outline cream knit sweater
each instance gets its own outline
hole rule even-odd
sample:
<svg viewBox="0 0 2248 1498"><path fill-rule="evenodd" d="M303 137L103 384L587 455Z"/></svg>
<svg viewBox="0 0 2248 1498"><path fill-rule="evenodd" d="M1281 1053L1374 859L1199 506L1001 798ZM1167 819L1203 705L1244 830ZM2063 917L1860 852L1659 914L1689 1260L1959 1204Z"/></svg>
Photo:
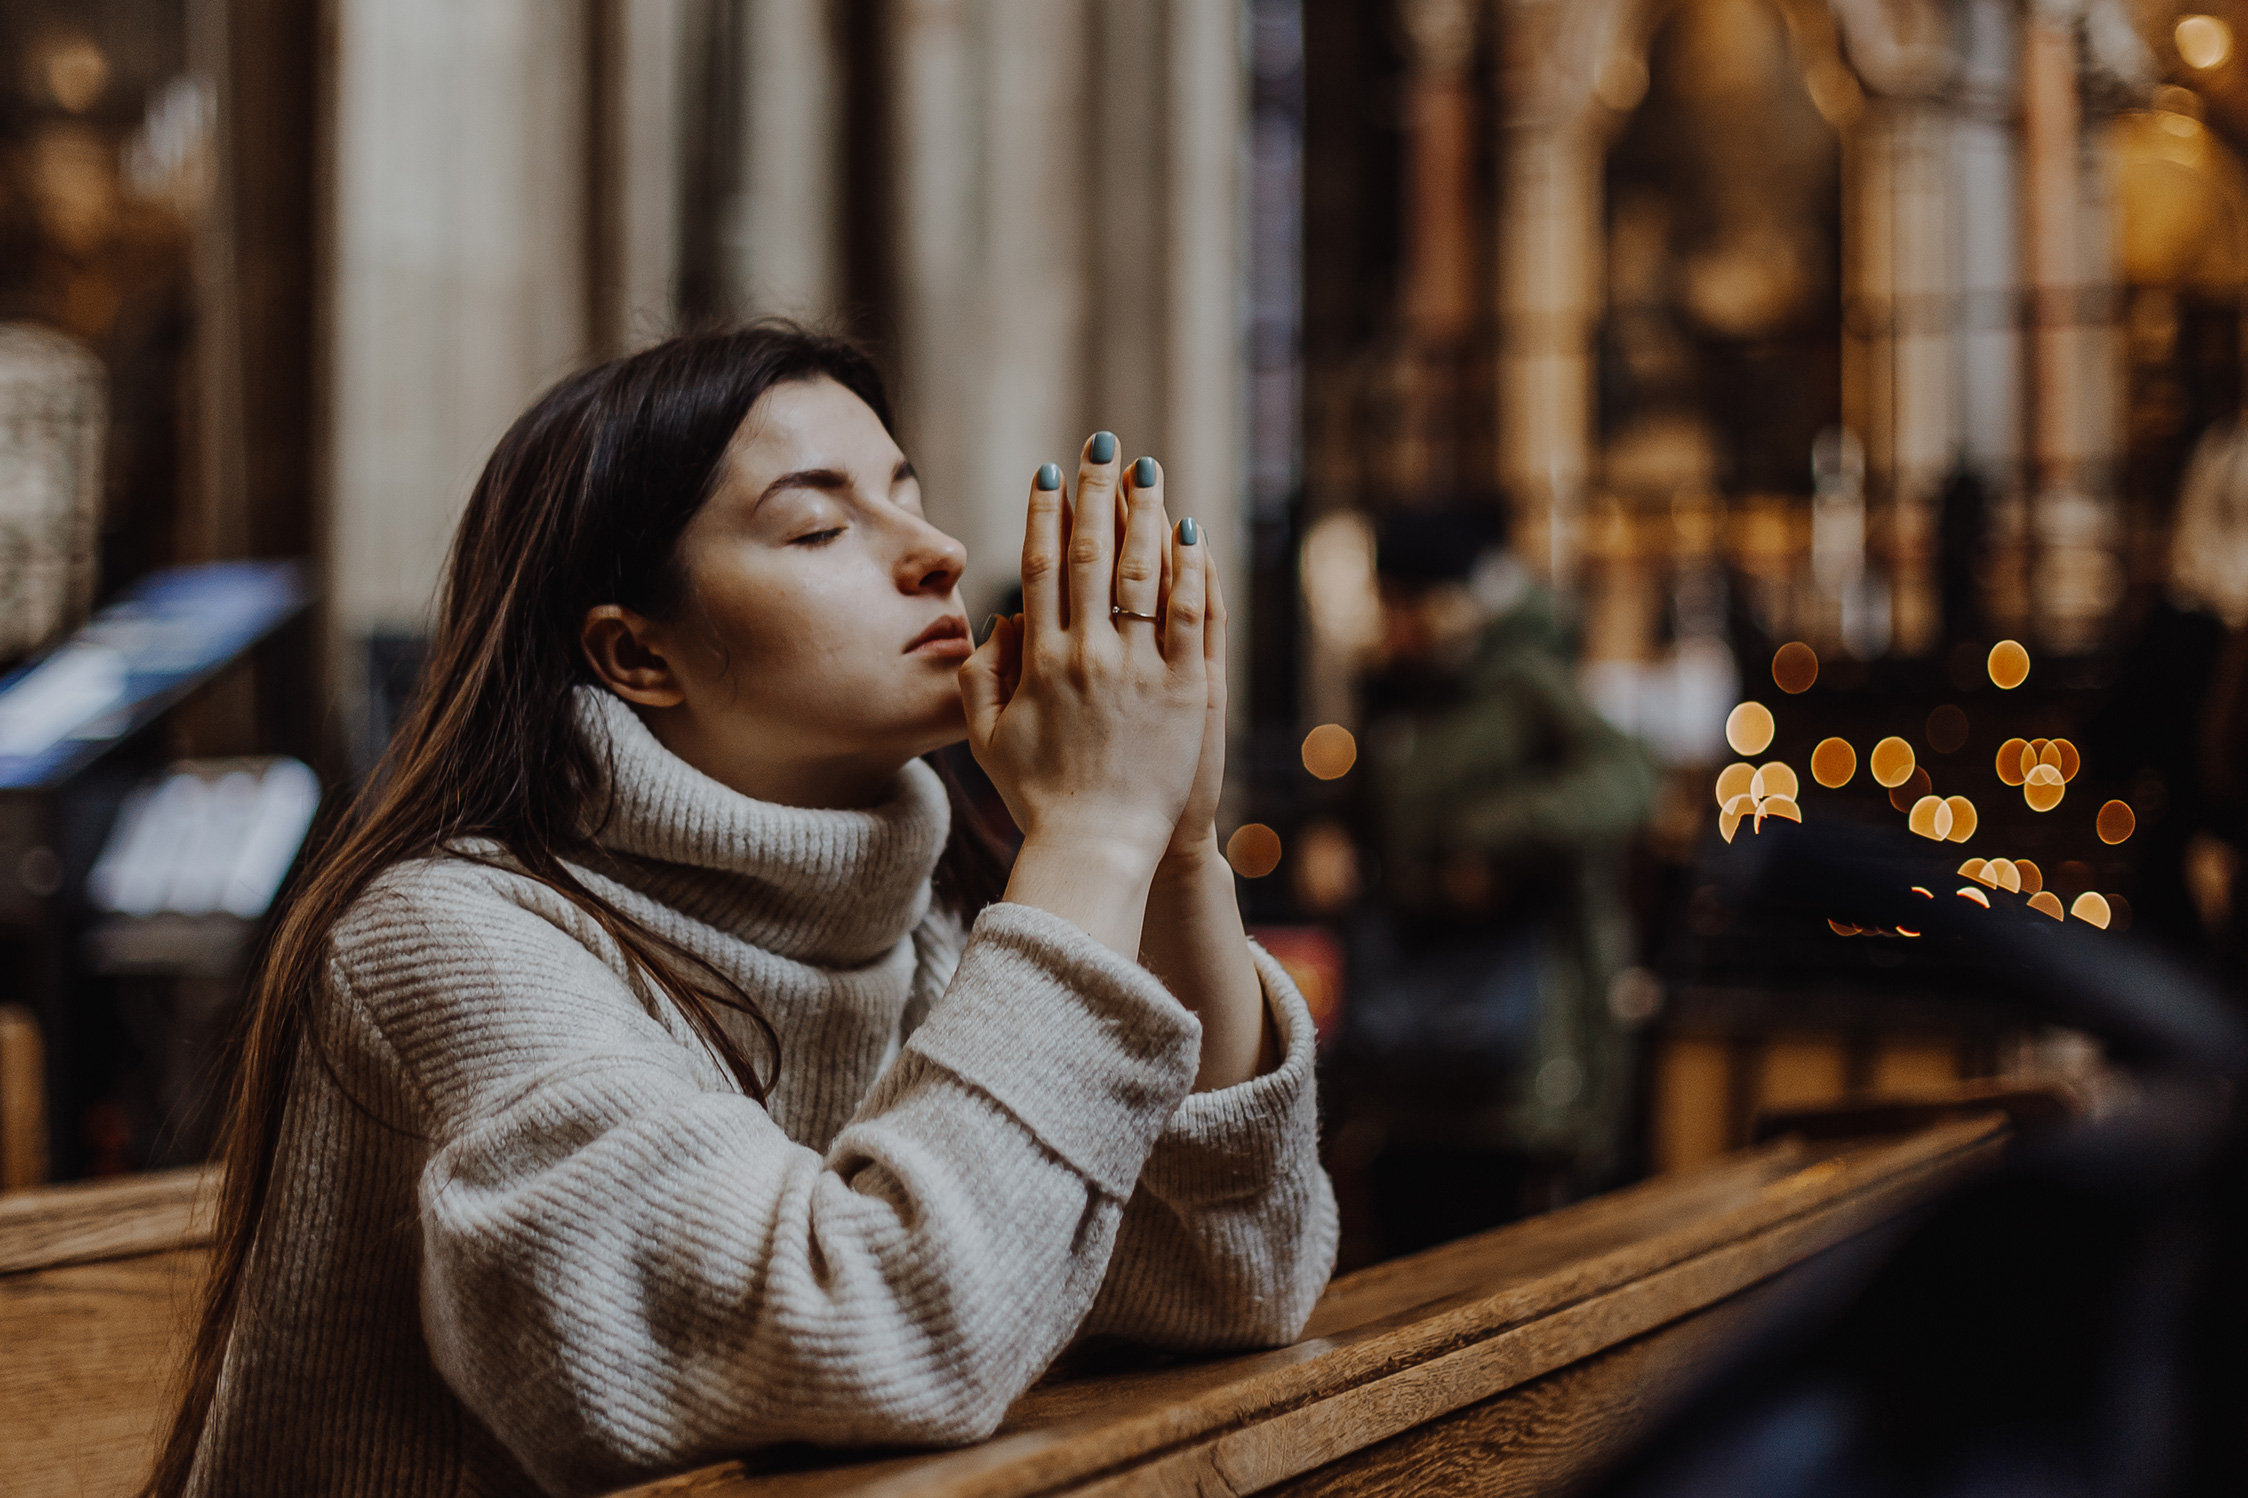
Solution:
<svg viewBox="0 0 2248 1498"><path fill-rule="evenodd" d="M1049 913L1005 903L986 910L965 937L930 906L929 879L947 830L947 803L932 771L911 764L888 802L865 812L786 809L733 794L666 752L621 702L587 688L579 700L584 731L610 745L614 806L583 876L605 896L738 979L780 1031L780 1079L764 1107L745 1097L675 1011L574 907L533 881L456 856L399 867L379 880L335 932L329 980L315 1008L326 1066L307 1054L296 1069L270 1207L191 1487L210 1495L592 1493L769 1443L957 1443L981 1438L1069 1341L1096 1332L1184 1350L1278 1345L1296 1336L1328 1277L1337 1236L1333 1194L1316 1158L1311 1028L1301 1000L1272 960L1256 955L1286 1054L1277 1070L1232 1089L1190 1095L1199 1025L1153 977Z"/></svg>

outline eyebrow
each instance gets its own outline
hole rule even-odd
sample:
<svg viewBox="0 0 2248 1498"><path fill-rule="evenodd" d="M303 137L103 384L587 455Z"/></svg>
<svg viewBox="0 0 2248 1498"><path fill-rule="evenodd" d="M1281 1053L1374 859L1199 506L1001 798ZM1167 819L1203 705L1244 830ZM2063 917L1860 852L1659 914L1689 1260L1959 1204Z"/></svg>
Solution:
<svg viewBox="0 0 2248 1498"><path fill-rule="evenodd" d="M787 489L802 488L828 492L846 490L851 486L848 476L838 470L823 468L790 471L773 480L758 497L759 505L775 494ZM894 470L891 482L895 485L917 477L910 462L901 459Z"/></svg>

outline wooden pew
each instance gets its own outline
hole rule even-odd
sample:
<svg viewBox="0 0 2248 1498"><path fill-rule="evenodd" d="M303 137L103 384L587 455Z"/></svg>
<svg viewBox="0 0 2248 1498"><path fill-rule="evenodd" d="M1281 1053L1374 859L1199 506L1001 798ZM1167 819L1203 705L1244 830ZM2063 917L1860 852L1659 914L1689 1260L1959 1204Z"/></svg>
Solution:
<svg viewBox="0 0 2248 1498"><path fill-rule="evenodd" d="M0 1195L0 1487L11 1498L109 1498L130 1493L144 1477L193 1315L193 1292L207 1271L209 1172L181 1171Z"/></svg>
<svg viewBox="0 0 2248 1498"><path fill-rule="evenodd" d="M1028 1393L993 1440L968 1450L847 1456L796 1451L733 1462L630 1490L635 1498L788 1498L921 1493L987 1498L1053 1494L1548 1493L1599 1466L1657 1417L1713 1352L1753 1329L1797 1267L1995 1161L2011 1131L2004 1113L1985 1112L1874 1140L1785 1140L1335 1281L1298 1344L1273 1352L1099 1374L1055 1374ZM0 1404L7 1426L0 1490L26 1498L126 1495L145 1467L186 1331L186 1293L207 1266L206 1176L183 1173L0 1197Z"/></svg>
<svg viewBox="0 0 2248 1498"><path fill-rule="evenodd" d="M1806 1260L1897 1217L1938 1190L1994 1163L2011 1131L2004 1114L1984 1113L1883 1139L1815 1143L1791 1138L1337 1280L1299 1343L1280 1351L1099 1376L1051 1378L1027 1393L994 1439L967 1450L857 1458L773 1457L727 1464L632 1489L629 1498L886 1498L904 1494L967 1498L1085 1495L1552 1493L1600 1468L1660 1416L1717 1349L1754 1330Z"/></svg>

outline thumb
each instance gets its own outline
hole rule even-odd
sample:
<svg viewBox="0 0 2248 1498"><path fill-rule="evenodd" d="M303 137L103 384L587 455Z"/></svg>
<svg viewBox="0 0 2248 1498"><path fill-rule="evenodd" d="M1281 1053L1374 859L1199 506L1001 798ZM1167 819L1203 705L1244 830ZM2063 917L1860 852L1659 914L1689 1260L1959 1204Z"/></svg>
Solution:
<svg viewBox="0 0 2248 1498"><path fill-rule="evenodd" d="M967 718L971 749L981 758L982 749L992 738L1006 700L1005 681L1016 626L1013 620L995 616L990 635L959 668L957 678Z"/></svg>

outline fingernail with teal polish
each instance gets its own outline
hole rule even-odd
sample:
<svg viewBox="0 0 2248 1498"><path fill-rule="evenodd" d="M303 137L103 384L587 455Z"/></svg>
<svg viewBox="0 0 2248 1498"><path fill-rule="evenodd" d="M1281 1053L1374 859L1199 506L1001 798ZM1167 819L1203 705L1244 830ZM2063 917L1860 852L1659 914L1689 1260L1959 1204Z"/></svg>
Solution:
<svg viewBox="0 0 2248 1498"><path fill-rule="evenodd" d="M1057 464L1049 462L1042 465L1037 471L1035 479L1036 488L1041 491L1052 491L1060 488L1062 480L1061 470Z"/></svg>
<svg viewBox="0 0 2248 1498"><path fill-rule="evenodd" d="M1186 517L1179 521L1176 530L1177 537L1182 546L1195 546L1199 540L1199 529L1193 517Z"/></svg>
<svg viewBox="0 0 2248 1498"><path fill-rule="evenodd" d="M1104 430L1095 433L1089 443L1088 456L1091 462L1098 464L1105 464L1114 460L1117 450L1117 439L1113 433Z"/></svg>
<svg viewBox="0 0 2248 1498"><path fill-rule="evenodd" d="M976 639L979 644L989 641L999 624L1001 617L997 612L988 616L983 625L977 632Z"/></svg>
<svg viewBox="0 0 2248 1498"><path fill-rule="evenodd" d="M1132 483L1137 488L1152 488L1157 482L1158 474L1156 461L1151 456L1143 456L1136 461L1133 468Z"/></svg>

